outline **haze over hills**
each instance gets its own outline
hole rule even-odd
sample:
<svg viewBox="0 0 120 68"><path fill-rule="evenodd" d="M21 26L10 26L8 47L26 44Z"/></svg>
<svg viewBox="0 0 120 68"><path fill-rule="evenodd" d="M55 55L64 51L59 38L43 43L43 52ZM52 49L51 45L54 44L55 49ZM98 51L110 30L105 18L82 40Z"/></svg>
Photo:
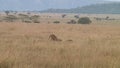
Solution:
<svg viewBox="0 0 120 68"><path fill-rule="evenodd" d="M59 9L67 9L74 8L80 6L81 7L82 6L98 3L102 3L108 0L99 0L101 1L97 0L0 0L0 10L7 10L22 11L26 11L30 10L28 11L38 10L36 11L40 10L38 11L45 10L50 8Z"/></svg>
<svg viewBox="0 0 120 68"><path fill-rule="evenodd" d="M58 13L103 13L101 14L105 13L106 15L106 13L110 14L108 13L112 14L110 13L115 14L119 14L120 12L119 8L120 6L120 0L0 0L0 11L7 11L5 10L14 11L39 11L43 12ZM119 3L116 3L117 2ZM50 9L51 8L53 9Z"/></svg>
<svg viewBox="0 0 120 68"><path fill-rule="evenodd" d="M69 9L50 9L42 11L40 12L49 13L82 13L95 14L120 14L120 2L114 2L110 3L106 3L98 4L89 5L81 7Z"/></svg>
<svg viewBox="0 0 120 68"><path fill-rule="evenodd" d="M19 11L36 11L34 10L38 11L45 10L52 8L57 9L68 9L73 8L80 7L93 4L103 3L107 3L113 1L115 2L120 1L120 0L0 0L0 11L8 10Z"/></svg>

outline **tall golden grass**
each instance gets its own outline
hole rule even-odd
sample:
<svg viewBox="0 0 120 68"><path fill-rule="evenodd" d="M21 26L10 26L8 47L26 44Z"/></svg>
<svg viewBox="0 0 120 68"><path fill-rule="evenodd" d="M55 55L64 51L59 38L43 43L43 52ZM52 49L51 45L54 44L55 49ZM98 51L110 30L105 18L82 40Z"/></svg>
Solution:
<svg viewBox="0 0 120 68"><path fill-rule="evenodd" d="M57 24L38 24L14 23L0 23L0 68L120 68L120 29L119 25L99 25L95 24L87 25L77 25ZM50 34L54 34L58 37L62 39L64 41L58 42L48 40L48 38ZM71 42L65 40L69 40L70 39L74 40Z"/></svg>

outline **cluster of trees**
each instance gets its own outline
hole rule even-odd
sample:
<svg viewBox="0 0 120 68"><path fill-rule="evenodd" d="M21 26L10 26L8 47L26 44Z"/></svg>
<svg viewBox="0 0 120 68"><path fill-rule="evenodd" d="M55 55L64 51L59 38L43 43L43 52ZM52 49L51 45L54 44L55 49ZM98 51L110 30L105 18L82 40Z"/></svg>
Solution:
<svg viewBox="0 0 120 68"><path fill-rule="evenodd" d="M81 17L83 18L79 18L78 21L72 20L71 19L68 23L67 21L67 24L88 24L92 23L92 22L89 17ZM55 21L52 23L58 24L61 22L59 21Z"/></svg>
<svg viewBox="0 0 120 68"><path fill-rule="evenodd" d="M6 17L4 17L4 20L8 22L13 22L17 20L22 20L22 22L29 23L33 23L31 22L36 23L40 23L39 19L39 15L37 15L29 16L30 13L29 12L26 14L18 14L17 16L13 15L10 15L11 12L9 11L5 11L6 15ZM74 20L70 20L70 21L66 23L68 24L90 24L92 22L88 17L84 17L80 18L79 15L74 15L75 18L79 20L78 21ZM55 21L52 23L58 24L61 22L59 21ZM63 13L62 18L64 18L68 15L64 14ZM109 17L106 17L106 19L109 19Z"/></svg>
<svg viewBox="0 0 120 68"><path fill-rule="evenodd" d="M79 19L80 18L79 15L74 15L74 18ZM63 13L62 18L64 18L68 15L64 14Z"/></svg>
<svg viewBox="0 0 120 68"><path fill-rule="evenodd" d="M31 15L33 16L28 15L31 13L24 14L20 14L14 15L9 13L14 13L10 11L5 11L6 15L6 16L3 17L2 21L8 22L21 21L27 23L40 23L39 19L39 15Z"/></svg>
<svg viewBox="0 0 120 68"><path fill-rule="evenodd" d="M94 17L94 19L98 21L105 20L117 20L115 18L111 18L108 16L107 16L104 18Z"/></svg>

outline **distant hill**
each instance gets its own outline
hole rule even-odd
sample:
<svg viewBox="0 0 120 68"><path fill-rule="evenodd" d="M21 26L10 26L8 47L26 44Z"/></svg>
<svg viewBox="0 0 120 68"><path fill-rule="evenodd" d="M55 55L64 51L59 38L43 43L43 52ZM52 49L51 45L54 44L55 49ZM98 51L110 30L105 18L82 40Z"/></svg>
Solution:
<svg viewBox="0 0 120 68"><path fill-rule="evenodd" d="M42 11L40 12L47 13L82 13L95 14L120 14L120 2L118 3L110 3L98 4L90 5L76 8L70 9L50 9Z"/></svg>

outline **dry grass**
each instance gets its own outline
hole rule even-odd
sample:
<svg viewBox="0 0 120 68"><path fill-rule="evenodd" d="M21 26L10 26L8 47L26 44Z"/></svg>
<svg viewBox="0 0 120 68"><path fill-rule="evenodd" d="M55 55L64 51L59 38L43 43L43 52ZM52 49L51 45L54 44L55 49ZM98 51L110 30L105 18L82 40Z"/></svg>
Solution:
<svg viewBox="0 0 120 68"><path fill-rule="evenodd" d="M61 24L57 25L53 24L37 24L13 23L0 23L0 68L120 68L120 29L119 25L98 25L94 24L88 25L73 25ZM62 42L57 42L48 40L49 35L53 33L63 40ZM68 40L72 38L73 42L65 41Z"/></svg>

